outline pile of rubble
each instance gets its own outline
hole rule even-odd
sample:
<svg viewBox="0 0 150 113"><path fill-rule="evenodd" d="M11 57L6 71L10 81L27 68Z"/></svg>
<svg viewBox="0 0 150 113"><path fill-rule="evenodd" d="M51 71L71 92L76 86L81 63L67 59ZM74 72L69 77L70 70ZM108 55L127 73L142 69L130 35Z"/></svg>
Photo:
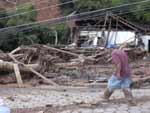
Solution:
<svg viewBox="0 0 150 113"><path fill-rule="evenodd" d="M85 49L77 48L73 49L59 48L52 47L45 45L33 45L29 46L21 46L9 53L5 53L1 52L0 55L0 60L1 58L0 65L0 71L11 72L15 70L18 70L14 73L18 73L19 70L22 75L24 78L23 74L27 73L29 74L33 73L44 80L49 82L54 85L56 85L55 83L46 78L47 73L56 73L61 69L67 69L71 68L75 69L79 69L84 66L94 65L98 65L100 64L104 65L110 63L111 63L111 55L112 49L99 49L101 48L93 49L94 48L89 49ZM131 62L143 58L146 52L138 48L126 48L125 50L128 54Z"/></svg>

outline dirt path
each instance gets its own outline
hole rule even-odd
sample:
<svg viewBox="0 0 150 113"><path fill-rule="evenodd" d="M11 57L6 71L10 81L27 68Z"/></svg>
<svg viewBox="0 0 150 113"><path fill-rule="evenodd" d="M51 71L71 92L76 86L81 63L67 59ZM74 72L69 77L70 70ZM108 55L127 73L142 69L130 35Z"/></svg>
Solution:
<svg viewBox="0 0 150 113"><path fill-rule="evenodd" d="M13 108L12 113L40 113L40 111L44 113L71 113L77 111L79 111L75 113L80 113L84 112L85 113L86 113L87 109L89 111L94 111L90 113L98 113L99 110L99 112L100 113L100 111L109 111L109 110L115 108L118 104L118 108L120 105L120 110L124 110L127 111L131 109L134 111L130 112L132 111L126 112L129 113L138 110L140 107L141 109L141 111L147 111L147 112L148 113L149 113L148 110L150 110L150 106L149 108L144 108L143 110L144 104L142 103L148 103L150 100L150 96L147 97L145 96L139 99L137 99L137 101L139 104L140 105L135 107L130 106L130 108L128 105L128 110L127 108L126 110L127 106L123 98L119 99L112 100L108 103L102 104L104 103L99 103L96 105L81 104L79 105L71 105L59 107L52 107L50 106L38 108L34 108L26 109L27 108L21 109L14 109ZM146 112L144 112L142 113L146 113ZM78 112L81 111L82 111L82 112ZM93 112L96 111L98 112ZM139 113L139 111L137 112ZM112 112L108 112L110 113Z"/></svg>
<svg viewBox="0 0 150 113"><path fill-rule="evenodd" d="M1 92L0 96L4 99L8 106L12 109L12 113L108 113L116 113L116 111L124 111L126 113L150 113L150 112L146 112L150 110L150 89L135 89L134 88L133 93L137 100L137 106L130 106L126 104L123 93L119 90L114 93L111 98L110 102L99 102L97 103L100 94L102 94L103 89L96 88L80 87L60 88L54 88L45 86L47 87L43 88L45 87L39 88L21 88L23 89L15 88L0 88Z"/></svg>

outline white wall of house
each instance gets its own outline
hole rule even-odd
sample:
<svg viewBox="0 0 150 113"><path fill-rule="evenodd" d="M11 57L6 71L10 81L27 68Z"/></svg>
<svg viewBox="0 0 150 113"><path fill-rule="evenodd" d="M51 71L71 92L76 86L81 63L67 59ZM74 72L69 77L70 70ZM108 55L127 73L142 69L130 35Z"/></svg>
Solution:
<svg viewBox="0 0 150 113"><path fill-rule="evenodd" d="M129 42L134 41L135 37L135 33L130 31L111 31L109 35L108 45L109 44L121 44L125 42ZM95 38L93 42L93 45L95 45L97 41L97 37L102 37L102 31L81 31L80 34L80 36L89 36L91 38ZM107 37L108 33L108 31L104 31L105 36ZM116 43L115 41L116 39Z"/></svg>
<svg viewBox="0 0 150 113"><path fill-rule="evenodd" d="M142 37L143 42L145 45L145 50L148 50L148 45L149 47L148 43L150 39L150 35L145 35L143 36Z"/></svg>

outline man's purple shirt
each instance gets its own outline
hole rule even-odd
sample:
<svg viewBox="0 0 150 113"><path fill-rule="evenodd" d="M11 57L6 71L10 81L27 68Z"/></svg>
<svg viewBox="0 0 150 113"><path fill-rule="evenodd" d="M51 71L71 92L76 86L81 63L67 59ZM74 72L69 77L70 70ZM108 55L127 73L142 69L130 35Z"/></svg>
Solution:
<svg viewBox="0 0 150 113"><path fill-rule="evenodd" d="M122 50L114 50L112 53L112 62L115 64L119 64L120 63L121 64L121 68L120 75L122 77L127 77L131 76L131 73L128 60L128 55Z"/></svg>

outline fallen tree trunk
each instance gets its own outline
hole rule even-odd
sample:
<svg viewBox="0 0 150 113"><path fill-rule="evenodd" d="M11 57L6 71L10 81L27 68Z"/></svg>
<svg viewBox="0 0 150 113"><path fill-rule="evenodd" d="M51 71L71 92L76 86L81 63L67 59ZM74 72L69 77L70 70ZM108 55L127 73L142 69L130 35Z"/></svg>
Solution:
<svg viewBox="0 0 150 113"><path fill-rule="evenodd" d="M14 65L15 63L3 61L0 61L0 71L2 71L13 72L14 70ZM31 73L30 69L29 69L25 67L20 64L18 65L21 72L24 73ZM28 66L26 67L32 68L37 71L41 68L40 67L39 64L30 64L25 66Z"/></svg>

